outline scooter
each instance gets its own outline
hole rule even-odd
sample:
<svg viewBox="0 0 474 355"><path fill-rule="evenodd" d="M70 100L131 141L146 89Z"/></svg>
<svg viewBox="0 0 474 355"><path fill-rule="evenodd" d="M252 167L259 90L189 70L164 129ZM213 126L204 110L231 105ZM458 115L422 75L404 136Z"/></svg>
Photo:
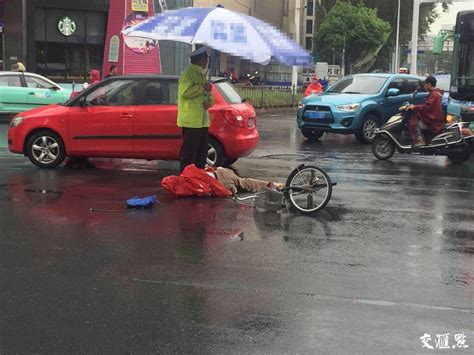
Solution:
<svg viewBox="0 0 474 355"><path fill-rule="evenodd" d="M375 157L380 160L388 160L393 156L396 150L400 153L415 153L423 155L442 155L447 156L450 161L455 164L461 164L469 159L474 148L474 136L468 127L470 120L467 116L457 118L457 122L445 125L443 129L439 134L435 135L428 131L421 131L427 143L426 145L413 147L411 137L408 126L410 114L408 110L409 102L399 108L399 113L393 116L380 128L375 130L376 137L372 146L372 151ZM467 123L462 121L467 119ZM413 97L417 94L415 92Z"/></svg>
<svg viewBox="0 0 474 355"><path fill-rule="evenodd" d="M248 73L246 76L248 81L251 85L252 86L256 86L260 85L260 75L258 71L256 71L252 74Z"/></svg>

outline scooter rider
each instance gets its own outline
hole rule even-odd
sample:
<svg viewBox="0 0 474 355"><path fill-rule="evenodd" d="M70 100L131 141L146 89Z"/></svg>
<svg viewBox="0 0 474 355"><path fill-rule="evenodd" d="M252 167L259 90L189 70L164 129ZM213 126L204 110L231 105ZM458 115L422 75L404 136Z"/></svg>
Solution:
<svg viewBox="0 0 474 355"><path fill-rule="evenodd" d="M424 103L420 105L409 105L407 110L412 110L413 112L410 118L409 125L409 129L412 137L413 147L420 147L426 144L421 133L422 130L430 130L435 135L441 132L444 123L443 118L442 103L443 91L437 88L436 89L437 80L432 76L428 76L424 82L424 87L429 93L429 94Z"/></svg>

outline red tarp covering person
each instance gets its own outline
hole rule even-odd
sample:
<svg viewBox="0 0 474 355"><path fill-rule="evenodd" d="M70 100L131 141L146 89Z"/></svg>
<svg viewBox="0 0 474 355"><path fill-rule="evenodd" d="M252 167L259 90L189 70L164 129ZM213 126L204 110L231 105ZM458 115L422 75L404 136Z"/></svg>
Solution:
<svg viewBox="0 0 474 355"><path fill-rule="evenodd" d="M161 184L165 190L177 197L198 196L206 196L227 197L232 196L232 192L216 179L210 176L205 170L197 168L195 164L193 164L186 166L182 173L178 176L168 176L162 179Z"/></svg>
<svg viewBox="0 0 474 355"><path fill-rule="evenodd" d="M279 190L283 188L283 184L279 183L247 178L239 177L235 172L230 169L220 167L216 169L212 168L208 168L205 170L198 168L193 164L187 166L179 176L169 176L162 179L161 184L165 190L178 197L195 196L205 196L228 197L235 193L239 190L251 192L257 192L267 188L277 189Z"/></svg>

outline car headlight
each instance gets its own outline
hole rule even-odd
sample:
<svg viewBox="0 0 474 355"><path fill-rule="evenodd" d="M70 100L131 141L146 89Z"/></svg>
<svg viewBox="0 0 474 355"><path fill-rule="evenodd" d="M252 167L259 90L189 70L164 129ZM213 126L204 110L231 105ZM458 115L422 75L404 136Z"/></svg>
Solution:
<svg viewBox="0 0 474 355"><path fill-rule="evenodd" d="M357 111L359 109L360 105L359 103L355 103L351 104L335 106L338 111L353 112Z"/></svg>
<svg viewBox="0 0 474 355"><path fill-rule="evenodd" d="M18 126L24 121L25 117L24 117L18 116L20 117L14 117L11 121L10 126L12 127L16 127Z"/></svg>
<svg viewBox="0 0 474 355"><path fill-rule="evenodd" d="M298 109L304 109L305 105L304 103L300 102L298 104Z"/></svg>

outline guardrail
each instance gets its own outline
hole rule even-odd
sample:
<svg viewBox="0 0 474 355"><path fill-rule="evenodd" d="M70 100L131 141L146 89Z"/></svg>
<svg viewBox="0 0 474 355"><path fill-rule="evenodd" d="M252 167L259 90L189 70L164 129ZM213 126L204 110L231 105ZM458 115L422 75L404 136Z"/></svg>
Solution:
<svg viewBox="0 0 474 355"><path fill-rule="evenodd" d="M299 101L304 95L304 88L299 86L298 87L294 86L238 86L237 84L236 88L244 99L256 108L267 108L290 107L296 107Z"/></svg>

